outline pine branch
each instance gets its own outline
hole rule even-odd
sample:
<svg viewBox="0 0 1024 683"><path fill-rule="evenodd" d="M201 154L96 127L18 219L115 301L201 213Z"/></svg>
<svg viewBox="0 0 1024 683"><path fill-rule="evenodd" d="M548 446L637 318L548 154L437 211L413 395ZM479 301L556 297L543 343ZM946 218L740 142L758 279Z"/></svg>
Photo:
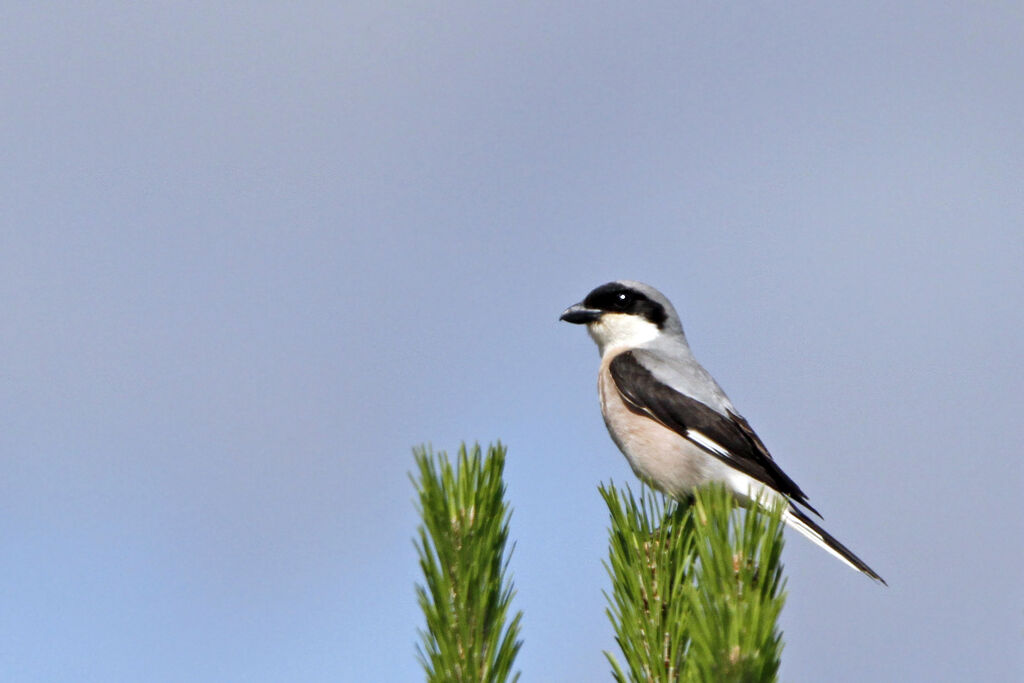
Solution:
<svg viewBox="0 0 1024 683"><path fill-rule="evenodd" d="M655 495L643 488L638 500L629 488L622 495L613 485L606 488L602 484L600 491L609 508L611 519L609 559L606 564L613 586L608 614L616 629L616 637L630 670L628 678L610 653L604 653L611 664L615 681L678 681L688 641L686 630L687 595L695 556L693 524L688 504L676 504L660 495Z"/></svg>
<svg viewBox="0 0 1024 683"><path fill-rule="evenodd" d="M462 444L454 469L445 452L436 455L424 446L414 450L419 477L410 476L418 492L418 510L422 519L416 544L426 585L416 585L417 598L426 618L426 630L420 630L422 645L416 648L429 682L499 683L518 680L519 673L512 674L513 661L521 646L520 634L521 611L508 618L514 590L507 572L510 553L506 554L511 510L504 498L505 488L502 477L506 450L500 443L489 447L485 458L476 444L469 454Z"/></svg>
<svg viewBox="0 0 1024 683"><path fill-rule="evenodd" d="M759 682L776 681L783 646L782 635L777 624L785 599L781 554L783 546L781 505L766 513L757 505L736 512L733 495L721 485L698 490L693 508L699 569L690 598L692 618L690 624L691 645L687 681Z"/></svg>
<svg viewBox="0 0 1024 683"><path fill-rule="evenodd" d="M699 490L693 500L677 502L643 488L638 498L628 489L622 494L612 486L600 488L611 515L609 561L605 564L613 581L608 613L627 667L625 671L610 653L606 653L616 681L774 681L783 643L776 623L783 604L781 509L766 513L751 509L737 513L733 496L719 485Z"/></svg>

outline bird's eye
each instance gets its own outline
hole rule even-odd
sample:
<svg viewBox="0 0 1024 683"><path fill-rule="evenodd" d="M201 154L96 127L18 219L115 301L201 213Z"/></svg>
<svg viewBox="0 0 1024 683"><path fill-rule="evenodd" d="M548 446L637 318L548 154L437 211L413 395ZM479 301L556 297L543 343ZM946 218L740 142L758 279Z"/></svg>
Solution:
<svg viewBox="0 0 1024 683"><path fill-rule="evenodd" d="M633 296L627 292L620 292L615 295L614 301L615 307L619 309L626 309L633 301Z"/></svg>

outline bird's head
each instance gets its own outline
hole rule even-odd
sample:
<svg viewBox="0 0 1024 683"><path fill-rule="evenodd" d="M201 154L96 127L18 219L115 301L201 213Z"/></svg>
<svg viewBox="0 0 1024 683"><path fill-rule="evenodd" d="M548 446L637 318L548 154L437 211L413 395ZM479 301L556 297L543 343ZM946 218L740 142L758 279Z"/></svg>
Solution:
<svg viewBox="0 0 1024 683"><path fill-rule="evenodd" d="M603 354L609 349L621 347L636 347L664 336L682 337L682 328L677 314L672 305L665 296L651 286L635 281L622 280L601 285L590 292L583 301L566 309L559 319L575 324L585 324L590 334Z"/></svg>

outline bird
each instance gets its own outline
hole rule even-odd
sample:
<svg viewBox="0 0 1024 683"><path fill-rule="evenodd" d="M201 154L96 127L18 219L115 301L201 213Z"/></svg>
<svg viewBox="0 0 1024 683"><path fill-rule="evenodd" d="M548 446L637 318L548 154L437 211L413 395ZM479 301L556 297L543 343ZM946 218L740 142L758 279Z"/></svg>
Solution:
<svg viewBox="0 0 1024 683"><path fill-rule="evenodd" d="M602 355L598 376L598 391L602 415L612 440L624 454L635 474L645 483L677 500L690 496L696 487L717 481L726 485L741 504L783 505L783 522L852 568L885 585L885 581L860 558L821 527L802 507L821 518L799 486L781 469L753 429L711 375L693 356L676 309L662 293L645 283L621 279L601 285L564 311L559 320L585 326Z"/></svg>

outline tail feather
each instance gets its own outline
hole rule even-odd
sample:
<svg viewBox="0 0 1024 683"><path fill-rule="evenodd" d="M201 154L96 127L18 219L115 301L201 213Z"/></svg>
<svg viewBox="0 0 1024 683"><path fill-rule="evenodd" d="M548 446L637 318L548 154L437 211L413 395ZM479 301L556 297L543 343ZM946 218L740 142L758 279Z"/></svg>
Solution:
<svg viewBox="0 0 1024 683"><path fill-rule="evenodd" d="M851 551L827 532L803 512L790 504L784 514L784 521L817 545L821 547L854 569L883 584L888 584L864 562Z"/></svg>

